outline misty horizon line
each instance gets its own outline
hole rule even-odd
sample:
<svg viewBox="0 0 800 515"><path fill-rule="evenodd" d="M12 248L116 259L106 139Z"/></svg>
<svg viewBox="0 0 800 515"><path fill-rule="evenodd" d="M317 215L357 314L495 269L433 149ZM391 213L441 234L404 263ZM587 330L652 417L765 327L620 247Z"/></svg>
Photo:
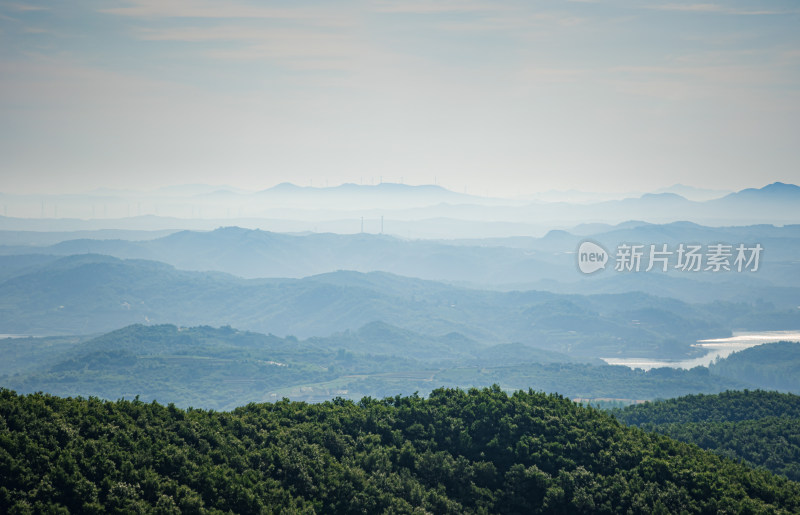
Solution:
<svg viewBox="0 0 800 515"><path fill-rule="evenodd" d="M343 182L336 184L330 184L326 181L320 181L324 185L317 185L312 181L307 186L289 181L283 181L268 187L255 189L227 184L212 184L200 182L168 184L148 189L105 187L65 192L25 191L8 191L0 190L0 195L18 197L70 197L115 194L148 195L156 194L166 196L172 194L180 197L205 196L212 194L253 195L292 190L320 192L345 189L360 190L395 188L395 189L440 191L468 197L508 200L536 199L539 195L560 194L569 194L590 196L598 198L618 199L637 198L645 195L671 193L691 200L693 199L671 190L681 190L712 193L720 195L705 199L710 200L746 190L757 190L772 186L799 186L790 182L775 181L766 183L760 182L741 189L712 188L683 183L677 183L653 189L607 190L602 191L586 189L576 187L565 189L554 188L531 191L512 196L482 194L478 187L474 193L467 185L462 191L436 182L430 183L411 184L400 181L381 180L376 183Z"/></svg>
<svg viewBox="0 0 800 515"><path fill-rule="evenodd" d="M150 230L177 229L210 230L220 226L235 225L252 229L258 228L285 233L308 232L356 233L361 232L393 234L408 238L447 238L515 236L542 236L550 229L564 229L587 223L618 224L632 219L659 224L685 220L709 226L776 224L781 225L800 223L795 207L800 201L800 186L775 181L760 189L750 188L727 194L704 195L689 186L674 186L671 191L657 191L629 197L609 198L574 195L518 199L485 198L460 194L437 185L418 186L383 183L379 185L319 188L301 187L287 183L253 194L233 194L208 187L203 192L192 186L177 189L192 194L142 194L129 196L105 194L49 196L15 196L0 194L0 229L45 231L62 230L119 229Z"/></svg>

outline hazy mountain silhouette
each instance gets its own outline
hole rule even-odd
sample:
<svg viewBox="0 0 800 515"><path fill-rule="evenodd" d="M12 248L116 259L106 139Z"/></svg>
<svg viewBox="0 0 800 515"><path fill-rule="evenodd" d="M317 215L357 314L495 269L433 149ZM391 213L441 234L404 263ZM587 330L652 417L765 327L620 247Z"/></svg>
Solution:
<svg viewBox="0 0 800 515"><path fill-rule="evenodd" d="M0 282L0 325L11 334L88 334L136 323L175 323L183 325L228 325L277 335L322 336L359 328L376 321L435 337L455 332L484 345L517 342L579 355L603 356L622 351L644 355L684 354L696 339L730 335L730 328L743 328L768 320L773 329L790 329L800 324L800 315L795 311L784 311L765 305L759 308L721 304L698 305L637 293L592 296L564 295L536 291L516 292L481 291L383 273L336 272L300 279L242 279L219 273L179 271L168 265L150 261L126 260L94 255L77 255L41 264Z"/></svg>
<svg viewBox="0 0 800 515"><path fill-rule="evenodd" d="M656 223L668 223L684 219L703 225L800 224L800 211L795 207L800 200L800 187L776 182L759 189L747 189L718 198L709 199L691 189L675 187L622 199L585 202L552 202L494 198L457 193L435 185L417 186L398 184L359 185L349 184L328 188L298 186L287 183L255 193L242 192L220 187L173 189L166 192L120 192L113 194L55 195L0 195L4 216L0 218L0 230L86 230L107 228L148 230L185 229L207 230L224 224L285 231L317 230L344 233L359 232L361 217L368 221L368 232L379 233L382 219L386 225L385 232L407 236L462 238L538 234L548 228L561 228L588 223L614 224L633 219ZM683 190L692 200L680 195Z"/></svg>
<svg viewBox="0 0 800 515"><path fill-rule="evenodd" d="M361 234L286 234L229 227L208 232L180 231L161 238L143 241L81 239L65 241L49 247L12 246L0 247L0 254L24 254L37 253L63 255L94 253L118 257L162 261L183 270L218 271L248 278L267 277L303 277L341 270L367 272L382 271L405 276L499 289L543 289L556 292L619 293L626 291L656 292L692 302L709 302L715 300L759 299L781 306L796 306L796 288L800 288L800 272L796 257L800 239L800 225L777 227L767 225L711 228L688 222L657 224L629 222L615 226L597 225L597 234L579 227L593 241L600 243L613 257L619 244L639 244L649 253L651 244L659 248L666 243L673 252L680 244L710 245L722 242L731 246L760 244L764 250L758 272L690 273L673 270L645 272L647 260L638 273L618 273L611 264L604 272L588 276L577 271L575 251L587 236L561 230L551 231L541 238L526 237L443 241L402 239L385 235Z"/></svg>

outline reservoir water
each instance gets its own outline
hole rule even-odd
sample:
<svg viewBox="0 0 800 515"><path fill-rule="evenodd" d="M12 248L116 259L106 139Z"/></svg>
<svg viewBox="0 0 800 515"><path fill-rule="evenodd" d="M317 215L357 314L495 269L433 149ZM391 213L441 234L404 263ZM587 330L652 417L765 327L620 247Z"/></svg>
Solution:
<svg viewBox="0 0 800 515"><path fill-rule="evenodd" d="M762 331L758 332L734 332L732 337L727 338L700 340L692 346L708 350L706 354L700 357L681 360L665 360L642 358L601 358L610 365L620 365L647 370L654 368L666 367L690 369L699 366L707 366L718 358L724 358L735 352L767 343L782 341L791 341L800 342L800 331Z"/></svg>

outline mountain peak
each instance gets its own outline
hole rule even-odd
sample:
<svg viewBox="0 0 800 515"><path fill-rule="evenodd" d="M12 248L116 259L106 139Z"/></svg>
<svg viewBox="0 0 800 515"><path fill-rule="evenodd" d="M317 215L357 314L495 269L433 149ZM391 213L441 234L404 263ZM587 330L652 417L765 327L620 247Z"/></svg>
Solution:
<svg viewBox="0 0 800 515"><path fill-rule="evenodd" d="M643 195L639 198L643 200L660 201L688 201L685 197L676 193L668 192L664 192L660 193L647 193Z"/></svg>
<svg viewBox="0 0 800 515"><path fill-rule="evenodd" d="M260 191L260 193L271 192L292 192L297 191L303 189L302 187L294 184L290 182L282 182L270 188L265 189Z"/></svg>
<svg viewBox="0 0 800 515"><path fill-rule="evenodd" d="M800 191L800 186L785 183L781 182L774 182L763 187L760 191L773 192L796 192Z"/></svg>
<svg viewBox="0 0 800 515"><path fill-rule="evenodd" d="M724 199L743 198L767 202L775 200L782 201L793 200L800 200L800 186L779 182L775 182L760 188L748 188L724 197Z"/></svg>

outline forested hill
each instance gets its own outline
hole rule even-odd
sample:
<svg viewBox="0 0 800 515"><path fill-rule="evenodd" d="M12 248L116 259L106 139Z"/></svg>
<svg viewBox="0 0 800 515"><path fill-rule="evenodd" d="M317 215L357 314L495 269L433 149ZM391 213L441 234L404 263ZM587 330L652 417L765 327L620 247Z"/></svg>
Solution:
<svg viewBox="0 0 800 515"><path fill-rule="evenodd" d="M537 513L541 512L728 513L760 512L789 513L800 511L800 484L763 471L756 470L657 434L623 426L611 416L554 395L518 392L510 396L496 387L480 390L436 390L426 399L415 396L306 404L286 400L271 404L251 404L230 412L184 410L152 403L61 398L40 394L22 396L0 389L0 506L11 512L41 512L65 508L73 512L201 512L410 513Z"/></svg>
<svg viewBox="0 0 800 515"><path fill-rule="evenodd" d="M613 412L621 421L633 425L698 422L731 422L781 416L795 418L800 418L800 396L793 394L759 390L729 391L718 394L710 395L698 394L632 406Z"/></svg>
<svg viewBox="0 0 800 515"><path fill-rule="evenodd" d="M521 344L500 344L482 348L461 335L428 336L380 323L371 323L356 331L300 341L291 337L282 338L223 327L130 326L92 339L56 338L0 339L0 385L22 393L45 392L61 396L95 396L111 400L135 397L185 407L226 410L252 402L276 401L284 397L305 401L323 401L339 396L357 400L366 396L381 397L418 392L424 395L436 387L465 387L498 385L507 390L531 388L581 399L614 398L648 399L700 392L712 393L751 385L709 374L708 368L635 370L626 367L578 362L570 356Z"/></svg>
<svg viewBox="0 0 800 515"><path fill-rule="evenodd" d="M613 412L621 421L683 441L734 459L741 459L753 466L762 467L800 482L800 396L776 392L756 391L729 391L716 395L694 395L630 407Z"/></svg>
<svg viewBox="0 0 800 515"><path fill-rule="evenodd" d="M784 341L756 346L733 354L725 359L711 364L709 368L711 374L728 378L734 378L760 385L764 388L800 392L800 343Z"/></svg>

